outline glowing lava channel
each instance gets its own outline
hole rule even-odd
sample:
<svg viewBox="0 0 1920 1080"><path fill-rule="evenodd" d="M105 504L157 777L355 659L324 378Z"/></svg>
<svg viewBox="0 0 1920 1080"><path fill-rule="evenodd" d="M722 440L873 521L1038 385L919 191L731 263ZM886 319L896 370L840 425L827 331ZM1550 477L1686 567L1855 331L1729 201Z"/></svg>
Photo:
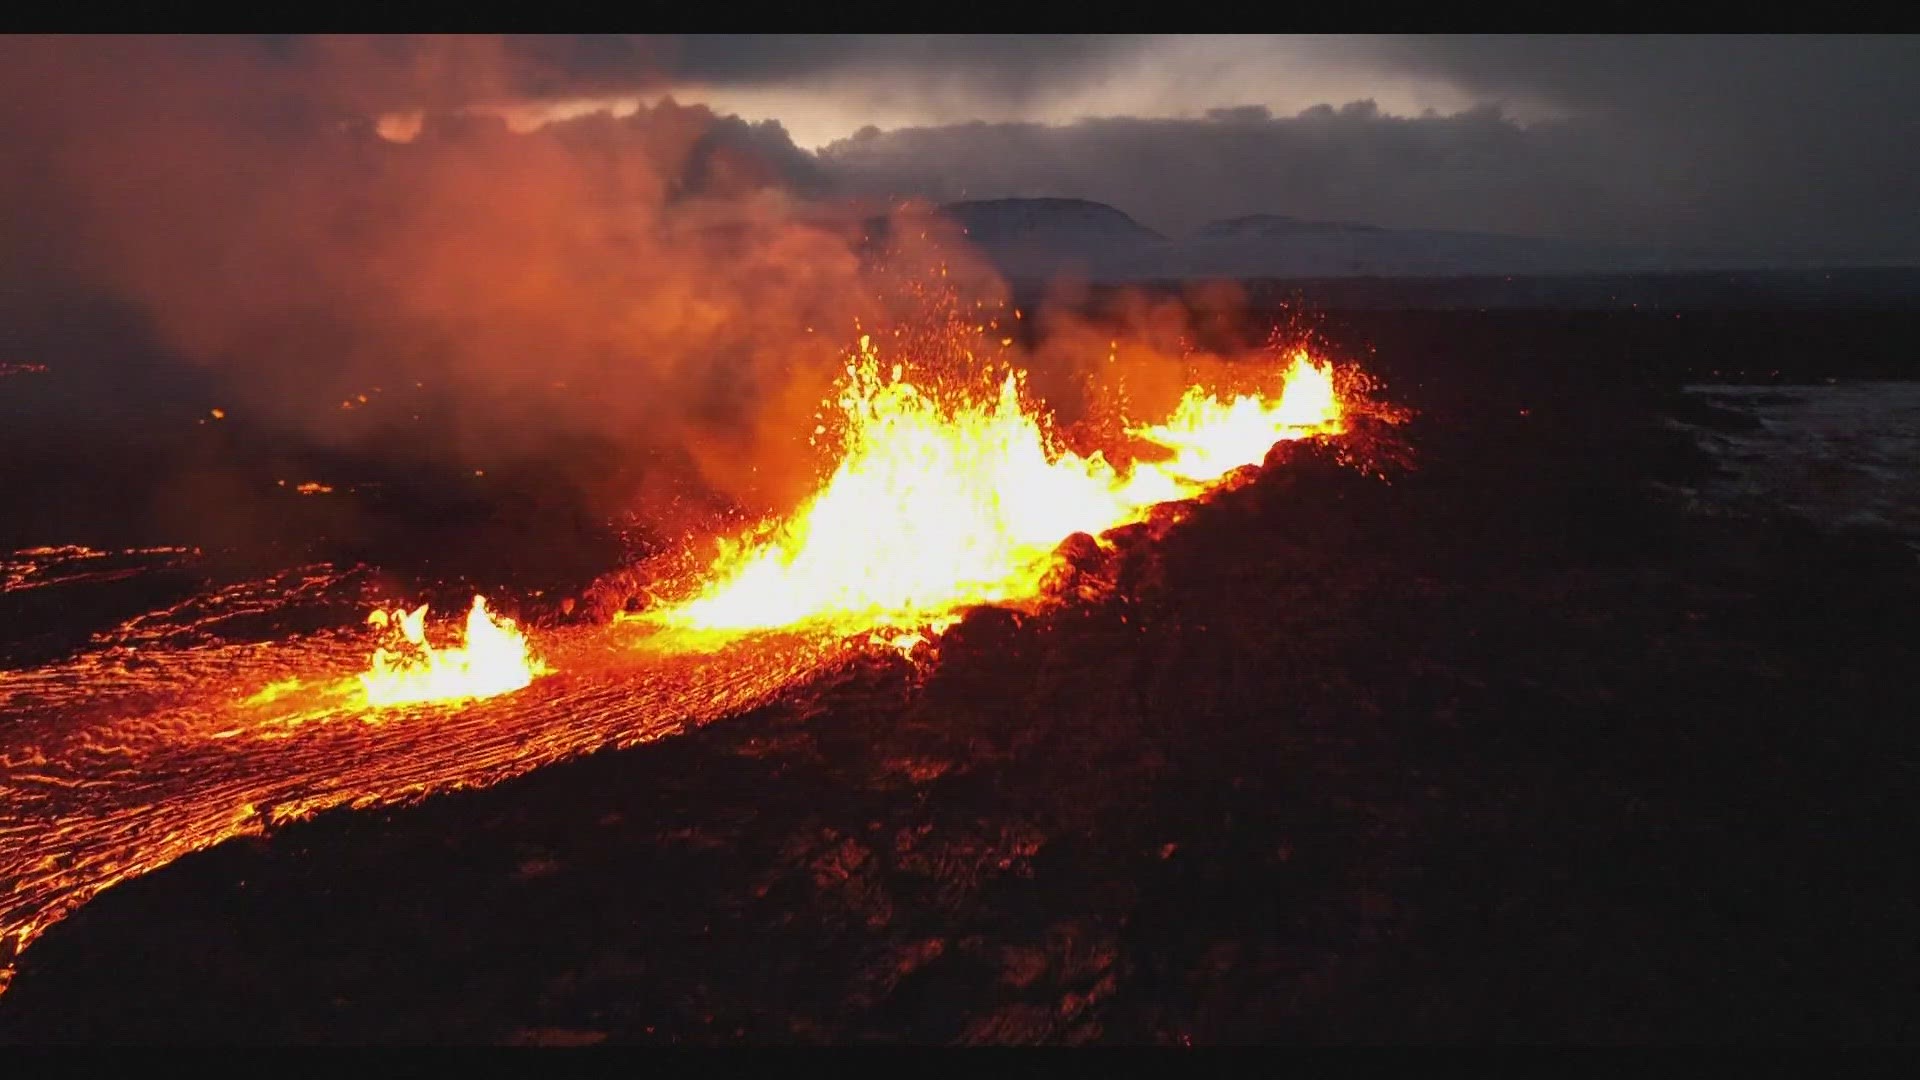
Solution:
<svg viewBox="0 0 1920 1080"><path fill-rule="evenodd" d="M1021 373L1008 374L991 400L956 403L929 395L905 379L897 364L885 378L872 340L865 337L848 365L839 404L845 419L845 448L837 468L819 492L784 522L726 542L696 596L646 617L672 627L723 633L813 624L852 634L885 624L929 627L936 635L960 608L1037 594L1058 543L1075 532L1097 533L1143 519L1151 505L1199 495L1238 467L1258 464L1275 442L1343 431L1343 411L1329 369L1297 351L1277 397L1240 396L1224 403L1196 386L1164 423L1130 428L1126 434L1172 452L1166 461L1139 463L1123 474L1096 452L1084 458L1059 447L1036 409L1023 397Z"/></svg>

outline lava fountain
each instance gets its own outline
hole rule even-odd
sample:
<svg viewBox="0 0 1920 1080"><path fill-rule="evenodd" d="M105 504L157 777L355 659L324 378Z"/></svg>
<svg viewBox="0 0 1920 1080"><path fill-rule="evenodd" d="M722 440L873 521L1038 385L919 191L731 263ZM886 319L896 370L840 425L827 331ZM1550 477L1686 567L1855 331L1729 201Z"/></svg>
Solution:
<svg viewBox="0 0 1920 1080"><path fill-rule="evenodd" d="M1344 411L1329 368L1297 350L1270 395L1248 394L1224 402L1202 387L1190 388L1172 416L1160 424L1127 427L1125 434L1172 456L1117 469L1098 450L1085 457L1061 447L1045 415L1025 394L1024 373L1009 370L992 394L976 397L923 391L898 364L886 365L868 336L847 364L839 401L845 444L837 466L820 490L789 518L723 542L700 590L686 600L644 617L667 626L722 633L808 625L851 635L884 623L939 629L965 607L1023 598L1038 592L1057 544L1074 533L1098 533L1143 519L1152 505L1197 496L1238 468L1259 463L1275 442L1342 432Z"/></svg>
<svg viewBox="0 0 1920 1080"><path fill-rule="evenodd" d="M389 632L390 641L376 649L368 670L358 676L368 704L377 707L434 702L454 702L489 697L522 689L549 670L544 662L532 654L526 638L511 619L496 619L487 611L484 598L476 595L465 622L464 644L437 648L427 641L424 624L428 606L424 604L411 611L375 609L367 618L370 625Z"/></svg>

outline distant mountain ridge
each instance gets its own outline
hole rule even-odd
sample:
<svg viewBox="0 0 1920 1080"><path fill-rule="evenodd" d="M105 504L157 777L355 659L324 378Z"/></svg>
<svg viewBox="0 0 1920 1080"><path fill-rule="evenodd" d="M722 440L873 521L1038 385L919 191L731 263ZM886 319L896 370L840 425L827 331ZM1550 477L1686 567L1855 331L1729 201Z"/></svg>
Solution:
<svg viewBox="0 0 1920 1080"><path fill-rule="evenodd" d="M1430 229L1400 229L1360 223L1311 221L1278 214L1244 215L1211 222L1178 239L1164 236L1105 203L1072 198L1008 198L950 203L942 208L1007 276L1018 281L1037 281L1066 275L1097 283L1229 278L1237 279L1440 278L1692 273L1765 268L1768 263L1755 257L1652 247Z"/></svg>
<svg viewBox="0 0 1920 1080"><path fill-rule="evenodd" d="M1067 198L1008 198L954 202L941 208L946 215L958 222L975 241L986 243L1070 236L1116 241L1154 242L1168 239L1160 233L1142 225L1117 208L1090 200Z"/></svg>
<svg viewBox="0 0 1920 1080"><path fill-rule="evenodd" d="M1200 227L1191 234L1193 239L1218 239L1255 236L1278 238L1316 233L1351 233L1384 231L1381 226L1360 223L1307 221L1287 215L1271 214L1252 214L1213 221Z"/></svg>

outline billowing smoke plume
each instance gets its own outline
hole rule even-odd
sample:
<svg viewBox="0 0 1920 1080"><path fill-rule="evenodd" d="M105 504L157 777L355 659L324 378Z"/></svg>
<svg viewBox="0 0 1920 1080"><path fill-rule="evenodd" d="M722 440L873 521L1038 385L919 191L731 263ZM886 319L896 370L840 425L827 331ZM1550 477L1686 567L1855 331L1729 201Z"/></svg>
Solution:
<svg viewBox="0 0 1920 1080"><path fill-rule="evenodd" d="M667 101L620 117L602 113L517 131L507 118L541 78L541 59L486 39L14 39L0 43L0 123L13 146L0 181L11 206L7 292L18 307L35 291L82 286L109 294L136 309L162 346L221 379L228 409L325 437L362 438L413 424L425 452L509 454L564 432L611 434L666 458L737 501L768 507L793 500L816 468L803 451L812 416L858 323L877 319L888 288L860 256L865 217L815 201L810 162L775 124L752 125ZM924 230L891 230L915 242Z"/></svg>

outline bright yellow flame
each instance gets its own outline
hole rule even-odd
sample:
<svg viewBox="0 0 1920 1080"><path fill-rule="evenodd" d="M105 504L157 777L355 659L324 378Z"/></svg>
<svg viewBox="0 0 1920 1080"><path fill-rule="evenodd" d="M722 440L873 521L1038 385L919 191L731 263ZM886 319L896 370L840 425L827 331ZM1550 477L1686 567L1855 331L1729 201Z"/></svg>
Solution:
<svg viewBox="0 0 1920 1080"><path fill-rule="evenodd" d="M381 646L374 653L368 670L359 676L368 704L379 707L428 702L450 702L489 697L521 689L549 670L531 651L525 637L511 619L494 619L486 610L484 598L476 596L466 619L464 645L436 648L426 640L425 629L426 604L410 612L375 610L367 621L393 635L392 648Z"/></svg>
<svg viewBox="0 0 1920 1080"><path fill-rule="evenodd" d="M1286 374L1283 392L1273 403L1254 395L1241 395L1224 404L1198 386L1188 389L1171 419L1162 424L1127 429L1129 434L1175 451L1174 457L1156 467L1167 475L1205 483L1237 468L1259 462L1276 442L1337 431L1342 413L1329 368L1315 365L1305 350L1299 350Z"/></svg>
<svg viewBox="0 0 1920 1080"><path fill-rule="evenodd" d="M1340 430L1342 412L1329 371L1298 353L1277 401L1242 396L1225 405L1195 387L1165 424L1128 430L1174 453L1166 462L1142 463L1123 475L1097 452L1086 458L1060 449L1022 395L1020 373L1009 374L992 400L958 403L929 396L903 377L899 364L883 379L880 358L870 339L863 338L847 369L839 404L845 415L845 452L823 489L784 523L725 543L699 595L648 617L673 627L732 632L811 623L854 634L875 625L927 626L950 621L956 609L1037 594L1058 543L1075 532L1097 533L1142 519L1151 505L1196 495L1238 467L1259 463L1275 442ZM902 635L886 641L906 652L918 635Z"/></svg>

